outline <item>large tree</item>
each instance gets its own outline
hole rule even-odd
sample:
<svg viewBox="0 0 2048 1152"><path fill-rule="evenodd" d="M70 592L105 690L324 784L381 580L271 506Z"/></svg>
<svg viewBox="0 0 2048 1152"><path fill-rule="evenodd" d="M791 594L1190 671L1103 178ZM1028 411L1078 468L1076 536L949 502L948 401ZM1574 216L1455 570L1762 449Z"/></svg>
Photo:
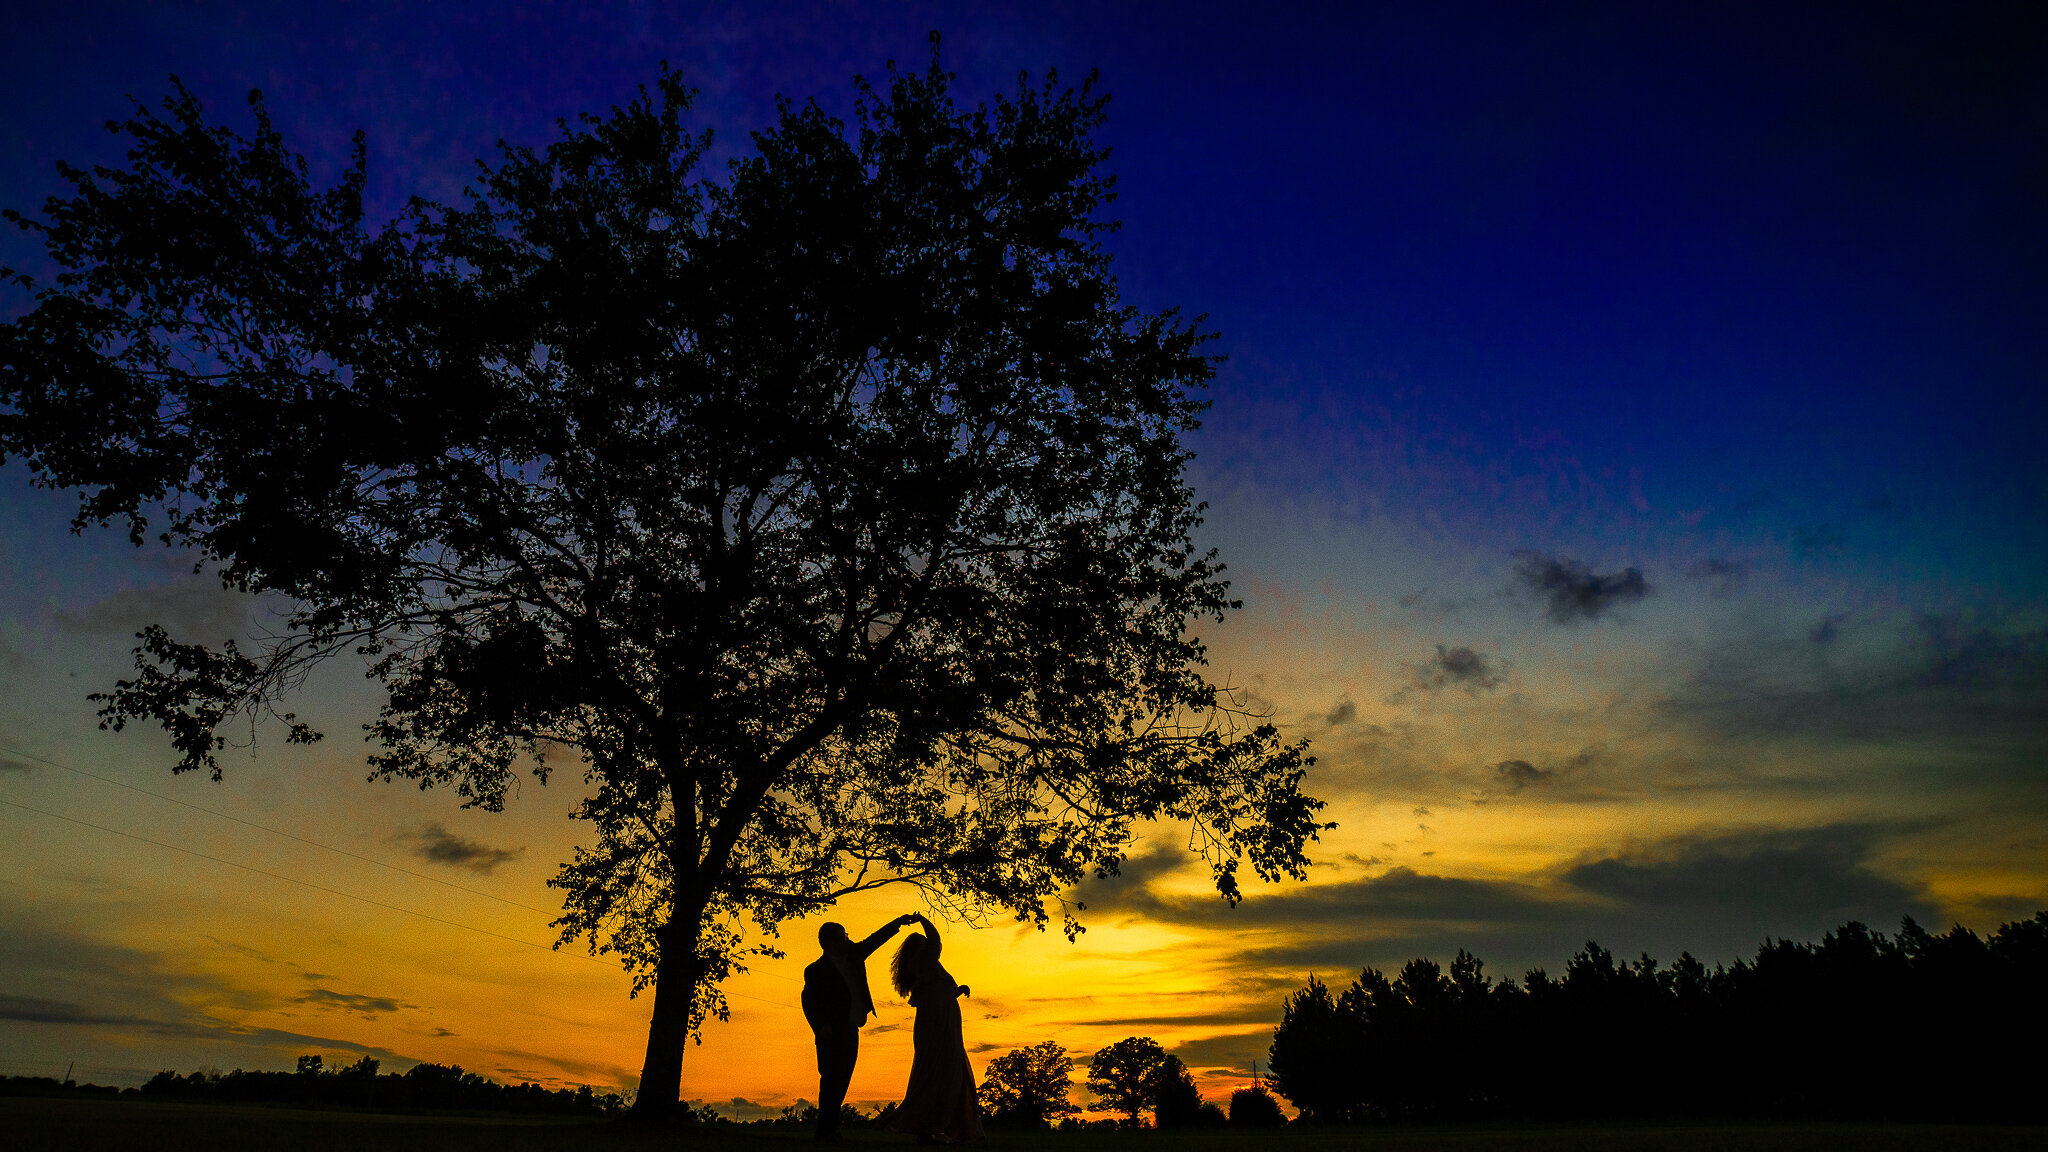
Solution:
<svg viewBox="0 0 2048 1152"><path fill-rule="evenodd" d="M710 136L686 127L690 92L673 73L606 117L585 116L542 151L508 146L458 205L414 201L388 225L366 225L364 141L334 187L318 190L252 93L253 137L208 124L187 89L113 127L131 141L126 166L64 171L76 191L15 222L39 234L60 274L43 286L10 271L34 307L0 330L0 456L25 460L37 484L79 491L78 527L124 523L132 538L196 552L229 585L289 605L255 647L194 645L155 626L140 634L136 675L101 696L105 724L162 723L187 769L210 769L231 725L275 717L293 742L320 738L280 704L318 662L358 653L389 694L370 731L372 777L452 786L468 804L496 809L519 774L567 762L584 771L592 839L552 882L566 891L562 935L618 957L654 999L639 1107L660 1112L676 1101L685 1040L724 1006L719 982L787 920L879 884L911 883L953 907L1046 924L1049 901L1079 930L1063 894L1088 872L1113 872L1144 821L1180 821L1231 901L1242 862L1266 880L1301 875L1320 804L1300 791L1306 756L1206 678L1193 624L1234 608L1216 561L1190 543L1200 510L1182 476L1211 364L1197 323L1120 304L1104 247L1103 96L1045 81L971 110L955 105L935 50L930 68L858 86L854 128L793 103L723 173L698 173Z"/></svg>

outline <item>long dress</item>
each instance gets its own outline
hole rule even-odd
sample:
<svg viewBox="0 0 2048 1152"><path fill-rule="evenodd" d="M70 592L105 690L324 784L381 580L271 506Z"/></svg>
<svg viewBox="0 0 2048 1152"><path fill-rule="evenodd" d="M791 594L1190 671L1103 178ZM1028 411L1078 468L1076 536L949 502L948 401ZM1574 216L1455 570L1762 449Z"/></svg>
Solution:
<svg viewBox="0 0 2048 1152"><path fill-rule="evenodd" d="M957 983L939 962L932 962L911 992L910 1001L915 1010L913 1063L903 1100L892 1124L899 1131L923 1137L937 1136L956 1141L979 1140L984 1137L973 1070L965 1052Z"/></svg>

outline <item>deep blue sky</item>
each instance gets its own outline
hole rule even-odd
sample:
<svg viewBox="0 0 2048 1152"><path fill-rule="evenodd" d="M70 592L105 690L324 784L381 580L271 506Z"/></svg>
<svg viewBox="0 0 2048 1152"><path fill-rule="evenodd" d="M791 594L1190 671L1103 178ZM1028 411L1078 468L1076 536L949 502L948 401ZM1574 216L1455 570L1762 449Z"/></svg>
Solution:
<svg viewBox="0 0 2048 1152"><path fill-rule="evenodd" d="M968 100L1050 65L1076 81L1093 66L1114 98L1107 138L1121 186L1120 272L1135 302L1209 312L1232 358L1206 448L1219 460L1242 448L1232 428L1254 424L1271 474L1274 430L1238 403L1289 401L1341 426L1398 412L1419 425L1458 427L1472 451L1504 456L1519 439L1551 437L1661 505L1762 519L1779 535L1897 531L1911 524L1918 548L2024 581L2041 566L2048 413L2040 383L2048 358L2048 69L2039 10L2025 6L1457 5L1012 5L524 6L348 5L305 16L203 4L41 6L17 18L1 77L0 202L27 208L56 186L53 160L104 156L96 121L123 111L122 93L157 99L175 70L233 123L246 88L263 87L290 141L330 159L350 128L369 130L378 191L448 196L497 137L544 143L553 118L616 103L668 58L705 89L704 117L738 147L779 91L845 108L851 74L923 59L925 30L939 28ZM1336 462L1309 452L1286 468L1313 487Z"/></svg>

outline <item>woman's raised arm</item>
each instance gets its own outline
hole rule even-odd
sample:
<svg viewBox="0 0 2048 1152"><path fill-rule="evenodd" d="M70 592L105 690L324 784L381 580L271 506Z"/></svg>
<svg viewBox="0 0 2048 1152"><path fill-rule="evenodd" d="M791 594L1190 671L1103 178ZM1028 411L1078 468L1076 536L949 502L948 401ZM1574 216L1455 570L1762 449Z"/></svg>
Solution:
<svg viewBox="0 0 2048 1152"><path fill-rule="evenodd" d="M929 959L936 963L942 950L941 939L934 926L923 914L913 914L930 943L930 950Z"/></svg>

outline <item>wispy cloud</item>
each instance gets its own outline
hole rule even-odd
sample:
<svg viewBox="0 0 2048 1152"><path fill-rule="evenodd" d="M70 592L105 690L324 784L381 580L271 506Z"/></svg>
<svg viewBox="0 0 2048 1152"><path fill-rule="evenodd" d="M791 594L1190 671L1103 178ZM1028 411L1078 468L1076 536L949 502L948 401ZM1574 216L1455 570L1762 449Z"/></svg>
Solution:
<svg viewBox="0 0 2048 1152"><path fill-rule="evenodd" d="M1597 574L1580 561L1525 551L1516 568L1517 579L1545 599L1545 617L1560 625L1595 620L1616 606L1643 600L1652 590L1642 572L1633 566L1616 573Z"/></svg>
<svg viewBox="0 0 2048 1152"><path fill-rule="evenodd" d="M418 832L400 837L417 842L413 852L424 860L467 869L480 874L488 874L500 865L519 859L526 849L500 849L460 837L437 822L431 822Z"/></svg>
<svg viewBox="0 0 2048 1152"><path fill-rule="evenodd" d="M1412 687L1426 692L1437 692L1449 687L1462 689L1470 694L1494 689L1505 682L1505 677L1496 670L1483 655L1468 647L1447 647L1438 643L1434 657L1413 668Z"/></svg>
<svg viewBox="0 0 2048 1152"><path fill-rule="evenodd" d="M1715 596L1727 596L1739 590L1747 577L1749 570L1746 564L1708 557L1691 566L1686 573L1689 577L1710 585Z"/></svg>
<svg viewBox="0 0 2048 1152"><path fill-rule="evenodd" d="M380 1015L397 1011L402 1007L412 1008L418 1006L402 1004L394 998L338 992L322 988L309 988L293 1002L321 1005L372 1019Z"/></svg>

